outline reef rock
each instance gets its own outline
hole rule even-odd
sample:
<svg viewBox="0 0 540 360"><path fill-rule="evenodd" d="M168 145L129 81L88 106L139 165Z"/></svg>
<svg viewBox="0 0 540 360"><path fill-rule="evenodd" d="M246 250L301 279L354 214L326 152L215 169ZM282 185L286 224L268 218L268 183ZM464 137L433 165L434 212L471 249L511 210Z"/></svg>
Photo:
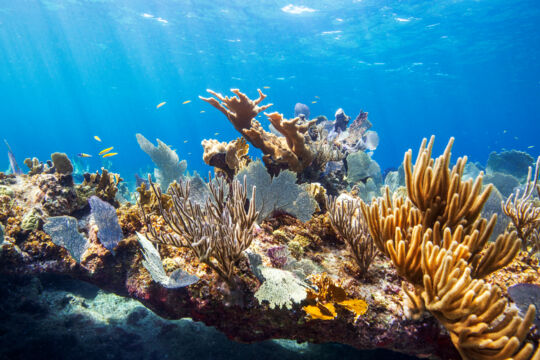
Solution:
<svg viewBox="0 0 540 360"><path fill-rule="evenodd" d="M487 163L486 171L488 174L497 172L511 175L518 179L521 183L526 180L529 167L534 165L534 158L527 153L517 150L501 151L500 153L492 152L489 156Z"/></svg>

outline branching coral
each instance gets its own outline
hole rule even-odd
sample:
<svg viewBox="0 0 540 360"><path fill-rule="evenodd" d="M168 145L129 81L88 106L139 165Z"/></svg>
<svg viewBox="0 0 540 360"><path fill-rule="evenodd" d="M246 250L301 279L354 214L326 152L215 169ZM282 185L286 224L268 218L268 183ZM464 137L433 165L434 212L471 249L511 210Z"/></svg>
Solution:
<svg viewBox="0 0 540 360"><path fill-rule="evenodd" d="M335 230L349 246L356 262L360 269L362 276L366 275L370 266L376 255L376 248L373 239L370 234L368 227L361 211L359 201L349 200L340 201L336 199L331 198L327 200L327 206L330 222Z"/></svg>
<svg viewBox="0 0 540 360"><path fill-rule="evenodd" d="M169 188L172 204L170 208L165 207L161 191L149 178L150 184L155 195L159 202L159 212L170 231L157 232L152 225L150 216L146 214L143 205L141 209L147 225L147 236L151 241L174 246L189 248L194 252L201 262L205 263L230 285L234 286L234 265L241 257L243 251L249 247L253 238L253 227L259 213L255 211L255 201L251 201L249 207L246 212L245 206L247 198L246 185L234 180L229 186L224 179L217 178L209 185L211 196L202 207L190 199L190 182L172 183ZM253 188L251 199L255 199L255 188Z"/></svg>
<svg viewBox="0 0 540 360"><path fill-rule="evenodd" d="M510 195L505 203L502 203L502 210L511 220L518 234L518 237L522 240L523 248L526 249L529 247L530 254L540 251L540 207L535 205L533 198L533 194L534 190L537 186L538 177L540 169L540 157L538 157L533 178L531 180L532 168L529 166L528 174L526 182L526 186L521 197L519 189L515 193ZM540 186L537 190L540 197Z"/></svg>
<svg viewBox="0 0 540 360"><path fill-rule="evenodd" d="M388 188L384 197L373 201L370 206L362 203L362 208L377 248L390 257L400 275L416 286L413 292L404 289L413 307L412 312L418 316L425 307L447 328L456 347L464 359L526 359L532 355L533 346L524 341L534 319L535 310L532 306L523 320L511 308L498 287L489 285L479 279L509 264L518 252L521 243L515 232L500 234L495 242L486 247L486 243L496 222L496 214L489 221L480 217L480 212L489 195L491 188L489 184L482 192L482 172L475 180L461 181L467 158L459 158L450 171L451 139L442 156L434 160L431 156L434 137L428 143L424 138L414 168L411 160L412 154L410 150L405 154L404 165L408 198L391 198ZM534 358L538 358L540 354L537 348Z"/></svg>
<svg viewBox="0 0 540 360"><path fill-rule="evenodd" d="M259 89L259 99L252 100L237 89L231 89L236 96L230 97L224 96L211 90L206 90L215 97L200 98L209 103L226 115L228 119L239 132L254 146L260 149L264 154L263 160L272 174L276 174L282 169L286 168L299 173L312 162L314 154L306 143L306 133L312 122L301 123L299 118L285 120L282 115L275 112L266 115L272 124L284 137L280 137L264 130L259 122L254 118L273 104L259 105L266 97Z"/></svg>

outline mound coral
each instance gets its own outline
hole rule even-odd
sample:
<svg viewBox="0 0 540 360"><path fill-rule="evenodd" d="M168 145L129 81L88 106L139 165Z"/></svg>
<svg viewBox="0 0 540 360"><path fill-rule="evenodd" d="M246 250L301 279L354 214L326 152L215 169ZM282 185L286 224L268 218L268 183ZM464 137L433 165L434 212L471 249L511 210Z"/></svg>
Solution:
<svg viewBox="0 0 540 360"><path fill-rule="evenodd" d="M536 359L540 356L539 349L534 350L533 344L525 340L534 320L535 308L531 305L523 319L502 295L500 288L487 284L482 278L510 263L519 250L521 243L514 232L501 234L493 244L485 245L496 223L496 214L489 221L480 217L480 212L490 193L491 185L482 190L482 172L475 180L461 181L467 158L460 158L450 170L450 157L453 138L449 142L442 156L435 160L431 158L434 136L428 143L424 138L413 168L411 160L412 154L410 150L406 153L404 161L408 199L398 198L393 199L387 189L384 197L372 201L371 205L361 204L363 213L368 222L370 231L379 250L389 257L400 275L414 285L414 291L409 291L404 284L403 289L409 298L412 315L418 318L425 308L446 327L456 348L464 359L526 359L532 356Z"/></svg>

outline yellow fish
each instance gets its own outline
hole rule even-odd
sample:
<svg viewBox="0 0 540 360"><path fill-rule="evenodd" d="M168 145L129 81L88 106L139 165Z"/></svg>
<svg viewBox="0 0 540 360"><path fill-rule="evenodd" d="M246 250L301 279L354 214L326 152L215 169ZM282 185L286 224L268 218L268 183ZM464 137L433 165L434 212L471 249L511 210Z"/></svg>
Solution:
<svg viewBox="0 0 540 360"><path fill-rule="evenodd" d="M156 107L156 109L158 109L166 104L165 100L164 102L159 103Z"/></svg>
<svg viewBox="0 0 540 360"><path fill-rule="evenodd" d="M320 99L320 97L318 96L314 96L315 98Z"/></svg>
<svg viewBox="0 0 540 360"><path fill-rule="evenodd" d="M312 105L313 104L317 103L317 101L312 101Z"/></svg>
<svg viewBox="0 0 540 360"><path fill-rule="evenodd" d="M534 148L534 145L532 145L527 147L530 149L531 148Z"/></svg>
<svg viewBox="0 0 540 360"><path fill-rule="evenodd" d="M99 142L103 141L99 138L101 137L95 136L94 136L94 139Z"/></svg>
<svg viewBox="0 0 540 360"><path fill-rule="evenodd" d="M201 111L199 112L201 113L205 113L205 111L203 110Z"/></svg>
<svg viewBox="0 0 540 360"><path fill-rule="evenodd" d="M187 100L182 103L183 104L187 104L191 102L191 100Z"/></svg>
<svg viewBox="0 0 540 360"><path fill-rule="evenodd" d="M77 156L84 158L88 158L92 157L92 155L84 153L78 153Z"/></svg>
<svg viewBox="0 0 540 360"><path fill-rule="evenodd" d="M188 140L184 140L184 143L188 143Z"/></svg>
<svg viewBox="0 0 540 360"><path fill-rule="evenodd" d="M104 155L103 154L103 158L111 157L119 154L117 153L108 153Z"/></svg>
<svg viewBox="0 0 540 360"><path fill-rule="evenodd" d="M219 135L219 132L215 132L217 133L214 133L214 137L215 136Z"/></svg>
<svg viewBox="0 0 540 360"><path fill-rule="evenodd" d="M263 86L264 89L270 89L270 87L268 86Z"/></svg>
<svg viewBox="0 0 540 360"><path fill-rule="evenodd" d="M101 151L100 151L98 155L101 155L110 151L115 147L110 147L105 149Z"/></svg>

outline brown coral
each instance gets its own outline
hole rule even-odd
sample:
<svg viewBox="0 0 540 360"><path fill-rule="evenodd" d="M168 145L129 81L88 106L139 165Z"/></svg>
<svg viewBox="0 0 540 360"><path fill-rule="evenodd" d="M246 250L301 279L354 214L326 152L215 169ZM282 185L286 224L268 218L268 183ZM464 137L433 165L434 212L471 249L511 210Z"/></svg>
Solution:
<svg viewBox="0 0 540 360"><path fill-rule="evenodd" d="M89 186L95 189L95 194L100 198L116 206L119 205L115 198L118 190L118 183L124 180L117 174L113 173L109 173L107 169L103 168L101 170L101 174L97 171L93 174L86 173L82 176L84 176L83 186Z"/></svg>
<svg viewBox="0 0 540 360"><path fill-rule="evenodd" d="M220 142L214 139L204 140L201 143L204 149L203 161L210 166L214 166L216 172L223 172L230 181L238 171L249 164L251 160L248 155L249 147L244 137L242 137L228 143L224 142Z"/></svg>
<svg viewBox="0 0 540 360"><path fill-rule="evenodd" d="M264 130L259 122L254 119L259 113L267 109L271 104L259 106L260 102L266 97L259 89L259 99L251 100L244 94L237 89L231 89L233 93L237 95L230 98L210 90L206 90L215 97L201 98L225 114L234 127L254 146L260 149L264 154L263 160L271 173L276 174L282 169L286 168L299 173L312 162L314 155L307 143L305 138L307 130L315 121L300 124L300 118L285 120L281 114L276 113L266 114L272 124L285 137L279 137Z"/></svg>
<svg viewBox="0 0 540 360"><path fill-rule="evenodd" d="M162 194L160 189L153 184L149 178L152 190L159 202L159 211L163 220L170 230L158 232L152 225L151 218L147 216L142 205L141 209L146 222L149 239L154 242L191 249L199 259L213 270L232 287L234 287L234 271L236 262L241 258L243 251L249 247L253 238L253 228L258 215L255 209L255 187L253 187L251 201L248 210L244 209L247 198L246 183L242 184L236 180L232 182L230 186L221 178L217 178L209 184L211 199L202 206L195 203L189 198L190 190L190 181L178 183L174 182L169 188L173 205L169 210L162 205Z"/></svg>
<svg viewBox="0 0 540 360"><path fill-rule="evenodd" d="M349 246L352 254L360 270L362 276L366 276L368 270L376 255L376 248L374 242L360 208L359 201L349 200L338 201L337 199L329 198L327 201L328 215L333 228L339 235Z"/></svg>
<svg viewBox="0 0 540 360"><path fill-rule="evenodd" d="M486 248L486 243L493 230L496 220L496 215L488 221L480 217L480 212L489 195L492 186L488 186L482 191L482 173L475 180L461 181L467 157L458 159L455 166L450 170L451 139L443 155L435 160L431 158L434 137L428 143L424 138L414 168L411 162L411 151L406 152L404 164L409 199L391 198L388 188L384 197L373 201L370 207L362 203L362 208L377 247L391 259L400 274L415 286L413 293L404 288L412 305L414 314L418 316L425 307L447 328L456 347L464 359L503 359L513 357L517 359L530 358L534 346L524 341L534 318L534 307L530 308L523 320L509 307L506 299L501 296L499 287L487 285L479 279L509 264L518 252L521 242L514 233L502 234ZM537 349L535 357L540 355Z"/></svg>

